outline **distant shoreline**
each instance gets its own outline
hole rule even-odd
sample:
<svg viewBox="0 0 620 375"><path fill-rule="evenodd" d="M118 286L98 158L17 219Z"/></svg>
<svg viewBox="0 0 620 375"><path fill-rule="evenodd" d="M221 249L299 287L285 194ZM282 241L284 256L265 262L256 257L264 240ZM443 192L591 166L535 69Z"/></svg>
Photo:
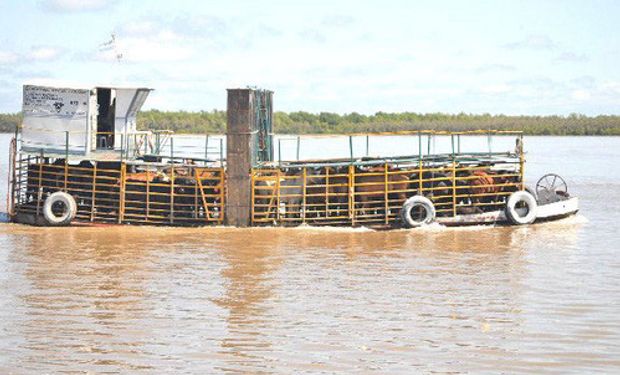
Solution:
<svg viewBox="0 0 620 375"><path fill-rule="evenodd" d="M432 130L447 131L462 131L486 129L499 130L514 130L523 131L524 135L589 136L620 136L620 115L611 115L588 116L577 114L565 116L516 116L481 114L454 114L434 113L424 114L408 112L398 113L389 113L379 112L373 115L364 115L356 113L340 114L324 112L319 113L297 112L275 112L274 117L274 131L279 134L309 135L313 134L372 133L398 131ZM226 111L218 110L195 112L150 110L140 112L138 116L138 129L162 130L168 129L180 134L224 134L226 125ZM21 123L21 113L0 114L0 133L12 133L17 125Z"/></svg>

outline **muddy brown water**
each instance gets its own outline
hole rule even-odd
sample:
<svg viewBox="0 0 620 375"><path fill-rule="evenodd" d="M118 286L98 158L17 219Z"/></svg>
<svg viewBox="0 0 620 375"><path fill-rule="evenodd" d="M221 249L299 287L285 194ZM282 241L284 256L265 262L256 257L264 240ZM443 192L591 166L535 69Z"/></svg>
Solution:
<svg viewBox="0 0 620 375"><path fill-rule="evenodd" d="M616 373L620 371L620 170L620 138L527 138L529 182L548 170L565 175L570 191L582 198L580 215L557 222L521 227L476 227L451 229L435 226L419 230L372 231L365 229L200 228L192 229L119 226L88 228L39 228L0 223L0 373L32 374L53 373L490 373ZM5 195L6 154L0 151L1 193ZM5 151L9 136L0 135L0 149Z"/></svg>

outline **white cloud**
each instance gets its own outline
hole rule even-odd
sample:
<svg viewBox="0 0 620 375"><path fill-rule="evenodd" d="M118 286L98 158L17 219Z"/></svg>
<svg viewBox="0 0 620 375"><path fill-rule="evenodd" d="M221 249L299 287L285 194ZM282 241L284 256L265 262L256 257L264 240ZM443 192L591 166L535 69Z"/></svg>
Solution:
<svg viewBox="0 0 620 375"><path fill-rule="evenodd" d="M570 81L571 83L579 88L592 88L594 87L596 83L596 79L593 77L589 75L585 75L574 78Z"/></svg>
<svg viewBox="0 0 620 375"><path fill-rule="evenodd" d="M27 62L50 61L55 60L62 54L62 49L51 46L35 46L31 48L30 52L26 53L9 51L0 51L0 64L14 64L18 62Z"/></svg>
<svg viewBox="0 0 620 375"><path fill-rule="evenodd" d="M104 9L110 7L116 0L44 0L40 2L44 9L57 12L76 12L95 11Z"/></svg>
<svg viewBox="0 0 620 375"><path fill-rule="evenodd" d="M189 16L180 16L169 22L163 22L163 24L178 33L188 36L193 36L199 38L212 38L216 36L222 36L233 31L229 30L227 22L222 18L209 15L194 14Z"/></svg>
<svg viewBox="0 0 620 375"><path fill-rule="evenodd" d="M542 50L551 50L557 47L556 43L547 35L536 34L532 34L521 40L516 42L509 43L504 45L505 48L512 49L519 49Z"/></svg>
<svg viewBox="0 0 620 375"><path fill-rule="evenodd" d="M140 20L131 22L122 26L122 34L130 36L143 36L151 34L157 31L158 28L155 22L151 20Z"/></svg>
<svg viewBox="0 0 620 375"><path fill-rule="evenodd" d="M497 84L493 85L487 85L480 88L480 92L487 94L502 94L510 92L512 89L512 87L506 84Z"/></svg>
<svg viewBox="0 0 620 375"><path fill-rule="evenodd" d="M560 54L554 59L554 61L559 62L586 62L590 59L584 54L579 54L572 52L564 52Z"/></svg>
<svg viewBox="0 0 620 375"><path fill-rule="evenodd" d="M484 64L477 67L473 69L474 72L479 74L494 73L505 73L512 72L516 71L516 67L512 65L506 64L495 63L493 64Z"/></svg>
<svg viewBox="0 0 620 375"><path fill-rule="evenodd" d="M0 51L0 64L10 64L16 62L18 59L18 55L12 52L8 51Z"/></svg>
<svg viewBox="0 0 620 375"><path fill-rule="evenodd" d="M129 36L146 36L164 31L166 31L183 37L199 39L220 37L226 34L230 31L225 20L221 18L208 15L193 14L195 15L181 15L174 18L167 18L155 17L139 19L128 24L124 24L119 27L120 33L118 34Z"/></svg>
<svg viewBox="0 0 620 375"><path fill-rule="evenodd" d="M27 62L35 62L56 60L62 54L62 49L51 46L33 46L28 53L8 51L0 51L0 64L14 64L18 62L22 63Z"/></svg>
<svg viewBox="0 0 620 375"><path fill-rule="evenodd" d="M36 46L38 47L33 47L26 57L32 61L51 61L57 59L61 55L62 51L61 49L56 47L50 46Z"/></svg>
<svg viewBox="0 0 620 375"><path fill-rule="evenodd" d="M162 31L155 35L140 37L117 38L116 47L117 48L105 51L99 51L97 54L97 60L111 61L116 60L118 53L122 54L122 60L130 62L160 62L183 61L189 59L194 53L193 47L183 39L168 31Z"/></svg>
<svg viewBox="0 0 620 375"><path fill-rule="evenodd" d="M320 31L316 29L310 28L308 28L303 30L298 33L299 37L305 41L312 41L318 43L325 43L327 40L326 36Z"/></svg>
<svg viewBox="0 0 620 375"><path fill-rule="evenodd" d="M602 90L608 93L616 95L620 95L620 82L611 81L607 81L602 84L601 87Z"/></svg>
<svg viewBox="0 0 620 375"><path fill-rule="evenodd" d="M591 93L587 90L573 90L571 94L571 97L576 100L580 101L584 101L590 99L591 97Z"/></svg>
<svg viewBox="0 0 620 375"><path fill-rule="evenodd" d="M323 18L321 25L329 27L345 27L350 25L354 22L354 18L350 16L346 15L342 15L341 14L337 15L333 15Z"/></svg>
<svg viewBox="0 0 620 375"><path fill-rule="evenodd" d="M110 61L116 59L117 54L122 54L122 60L130 62L156 62L185 61L197 55L201 51L212 51L229 46L242 46L244 41L230 33L224 20L218 17L197 14L193 15L181 15L174 18L163 18L159 17L145 18L129 23L118 26L113 47L106 51L99 51L96 59Z"/></svg>

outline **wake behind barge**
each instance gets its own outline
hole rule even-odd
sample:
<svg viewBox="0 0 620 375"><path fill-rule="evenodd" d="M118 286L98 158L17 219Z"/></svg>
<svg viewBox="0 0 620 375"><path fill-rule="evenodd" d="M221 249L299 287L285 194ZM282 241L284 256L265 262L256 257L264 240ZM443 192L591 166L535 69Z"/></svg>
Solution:
<svg viewBox="0 0 620 375"><path fill-rule="evenodd" d="M168 131L137 131L135 117L151 90L147 88L94 87L64 88L25 85L22 130L11 143L8 207L10 220L20 223L49 226L104 223L185 226L223 225L244 226L296 225L363 226L376 228L417 227L434 222L449 225L504 223L518 225L564 217L578 212L578 198L570 196L564 179L554 174L543 175L534 188L526 187L524 179L525 158L522 133L491 131L457 132L414 131L388 134L417 139L417 149L403 156L371 157L368 151L369 134L348 134L349 158L299 161L299 137L295 160L274 159L275 141L280 156L282 139L274 138L272 92L252 89L228 89L226 149L223 136L179 137ZM514 149L503 152L484 151L461 152L461 140L492 136L515 137ZM366 137L366 155L355 155L352 140L357 137ZM431 152L431 142L438 139L451 145L446 152Z"/></svg>

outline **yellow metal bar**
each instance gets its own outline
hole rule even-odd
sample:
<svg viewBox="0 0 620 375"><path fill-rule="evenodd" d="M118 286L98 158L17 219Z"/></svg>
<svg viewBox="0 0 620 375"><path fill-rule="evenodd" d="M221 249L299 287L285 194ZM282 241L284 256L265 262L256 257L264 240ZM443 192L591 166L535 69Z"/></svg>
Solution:
<svg viewBox="0 0 620 375"><path fill-rule="evenodd" d="M170 187L170 200L169 198L170 206L169 208L170 212L169 222L172 224L174 221L174 199L175 191L174 193L175 178L174 161L171 157L171 166Z"/></svg>
<svg viewBox="0 0 620 375"><path fill-rule="evenodd" d="M226 193L225 195L226 183L226 176L224 168L219 168L219 189L220 199L219 214L218 219L219 217L219 223L223 223L224 221L225 211L224 206L225 208L225 201Z"/></svg>
<svg viewBox="0 0 620 375"><path fill-rule="evenodd" d="M43 177L42 179L43 164L43 160L42 156L39 162L39 168L37 192L37 203L36 216L38 217L40 214L42 194L42 183Z"/></svg>
<svg viewBox="0 0 620 375"><path fill-rule="evenodd" d="M146 214L145 218L147 222L149 220L150 212L150 194L151 196L150 187L150 172L147 172L146 185Z"/></svg>
<svg viewBox="0 0 620 375"><path fill-rule="evenodd" d="M65 158L64 171L64 191L67 192L68 190L68 158Z"/></svg>
<svg viewBox="0 0 620 375"><path fill-rule="evenodd" d="M256 169L251 169L250 174L251 174L250 178L251 188L251 204L250 208L251 212L250 218L251 216L251 222L253 225L256 220L255 215L255 206L256 204L255 199L256 177Z"/></svg>
<svg viewBox="0 0 620 375"><path fill-rule="evenodd" d="M355 189L354 185L355 171L353 165L349 165L348 170L349 172L348 185L349 216L352 225L355 225L355 209L354 211L355 203Z"/></svg>
<svg viewBox="0 0 620 375"><path fill-rule="evenodd" d="M419 179L418 183L419 187L418 194L421 195L422 195L423 185L423 164L422 159L420 159L418 165L419 163L418 174L418 179Z"/></svg>
<svg viewBox="0 0 620 375"><path fill-rule="evenodd" d="M122 223L124 216L125 193L126 171L126 163L123 162L121 165L121 169L120 174L121 174L119 191L119 207L118 224Z"/></svg>
<svg viewBox="0 0 620 375"><path fill-rule="evenodd" d="M274 184L268 189L272 192L271 193L268 197L269 197L269 202L267 206L267 210L265 213L265 217L269 219L272 209L277 202L276 194L277 194L275 190L276 188L276 181L274 181Z"/></svg>
<svg viewBox="0 0 620 375"><path fill-rule="evenodd" d="M197 185L200 190L201 197L203 205L203 207L205 211L205 217L208 222L210 219L210 215L206 198L204 195L203 186L197 171L195 169L196 183Z"/></svg>
<svg viewBox="0 0 620 375"><path fill-rule="evenodd" d="M330 213L329 208L329 186L330 170L329 168L325 168L325 179L326 177L325 184L325 213L326 217L328 217Z"/></svg>
<svg viewBox="0 0 620 375"><path fill-rule="evenodd" d="M525 190L524 169L525 161L524 154L523 137L521 134L520 138L519 147L518 153L519 151L519 161L520 169L519 173L520 173L521 186L521 190Z"/></svg>
<svg viewBox="0 0 620 375"><path fill-rule="evenodd" d="M276 219L279 223L280 217L280 203L281 205L280 196L280 183L281 177L280 179L281 170L279 169L277 170L276 179L276 185L275 183L276 189Z"/></svg>
<svg viewBox="0 0 620 375"><path fill-rule="evenodd" d="M93 169L92 187L91 200L91 204L90 221L93 222L95 217L96 195L96 184L97 166L98 162L94 162Z"/></svg>
<svg viewBox="0 0 620 375"><path fill-rule="evenodd" d="M196 177L195 176L194 196L194 201L193 218L196 219L198 218L198 193L199 183L198 185L199 177L196 169L194 168L193 170ZM201 197L203 193L201 188L201 190Z"/></svg>
<svg viewBox="0 0 620 375"><path fill-rule="evenodd" d="M456 209L456 202L457 204L456 197L456 164L453 160L452 167L452 195L453 215L454 218L457 214Z"/></svg>
<svg viewBox="0 0 620 375"><path fill-rule="evenodd" d="M306 219L306 204L307 196L306 198L307 174L307 170L305 166L302 170L302 207L300 207L300 211L302 223L305 223Z"/></svg>
<svg viewBox="0 0 620 375"><path fill-rule="evenodd" d="M389 182L388 169L388 165L387 161L384 165L384 200L385 220L385 224L389 224L389 192Z"/></svg>

